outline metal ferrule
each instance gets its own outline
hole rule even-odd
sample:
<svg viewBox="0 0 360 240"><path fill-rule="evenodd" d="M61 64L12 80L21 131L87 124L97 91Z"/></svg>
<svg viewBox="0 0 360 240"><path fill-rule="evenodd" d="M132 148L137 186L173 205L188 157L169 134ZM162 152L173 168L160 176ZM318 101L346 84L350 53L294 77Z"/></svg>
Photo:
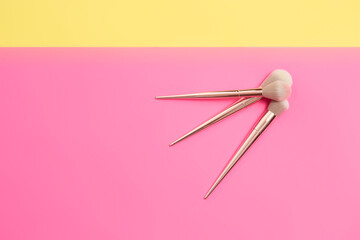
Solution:
<svg viewBox="0 0 360 240"><path fill-rule="evenodd" d="M265 130L267 126L271 123L276 116L273 112L269 111L267 111L267 113L263 116L255 127L254 130L255 131L261 132Z"/></svg>
<svg viewBox="0 0 360 240"><path fill-rule="evenodd" d="M239 90L235 90L238 92L238 96L248 97L255 96L262 96L262 89L260 88L256 88L258 89L251 89Z"/></svg>

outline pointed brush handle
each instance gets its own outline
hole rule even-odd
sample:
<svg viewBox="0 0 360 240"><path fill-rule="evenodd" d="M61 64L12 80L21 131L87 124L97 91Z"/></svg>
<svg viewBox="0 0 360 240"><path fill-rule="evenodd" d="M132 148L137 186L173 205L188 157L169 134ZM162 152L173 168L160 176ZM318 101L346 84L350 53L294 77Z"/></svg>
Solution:
<svg viewBox="0 0 360 240"><path fill-rule="evenodd" d="M226 98L245 97L262 96L262 91L261 87L256 89L235 90L223 91L205 92L201 93L183 94L179 95L161 96L155 97L158 99L179 99L200 98Z"/></svg>
<svg viewBox="0 0 360 240"><path fill-rule="evenodd" d="M267 111L254 128L245 141L241 146L234 156L233 158L228 165L232 165L231 167L237 163L237 162L245 153L256 140L269 125L275 119L276 115L270 111Z"/></svg>
<svg viewBox="0 0 360 240"><path fill-rule="evenodd" d="M177 139L177 140L170 144L170 146L172 146L181 141L204 129L216 123L229 116L246 107L262 99L262 97L253 97L251 98L241 98L231 105L226 109L210 119L198 126L181 137Z"/></svg>
<svg viewBox="0 0 360 240"><path fill-rule="evenodd" d="M269 111L268 112L264 114L264 115L257 124L253 130L238 150L230 161L226 166L220 175L207 193L204 198L206 199L212 192L233 167L245 153L262 133L270 124L276 116L273 112Z"/></svg>

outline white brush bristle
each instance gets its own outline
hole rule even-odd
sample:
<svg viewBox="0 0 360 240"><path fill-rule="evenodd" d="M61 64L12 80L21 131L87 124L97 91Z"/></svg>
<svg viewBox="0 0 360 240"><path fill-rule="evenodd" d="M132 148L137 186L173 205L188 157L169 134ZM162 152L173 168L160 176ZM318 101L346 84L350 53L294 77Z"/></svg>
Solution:
<svg viewBox="0 0 360 240"><path fill-rule="evenodd" d="M277 116L278 116L284 112L284 111L288 110L289 106L289 102L286 100L279 102L275 101L271 101L268 107L268 110L272 112Z"/></svg>
<svg viewBox="0 0 360 240"><path fill-rule="evenodd" d="M287 84L281 81L276 81L264 87L262 95L267 98L277 101L282 101L286 99L290 96L291 92L291 87Z"/></svg>
<svg viewBox="0 0 360 240"><path fill-rule="evenodd" d="M286 71L281 69L277 69L270 73L270 74L263 82L261 85L261 87L264 87L270 84L275 81L281 81L287 83L290 87L293 83L291 75Z"/></svg>

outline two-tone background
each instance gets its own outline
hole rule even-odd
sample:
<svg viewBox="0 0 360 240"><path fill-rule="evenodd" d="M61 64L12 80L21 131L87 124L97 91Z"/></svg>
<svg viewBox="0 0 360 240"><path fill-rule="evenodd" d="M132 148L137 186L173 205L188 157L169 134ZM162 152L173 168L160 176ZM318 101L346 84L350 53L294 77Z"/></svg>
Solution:
<svg viewBox="0 0 360 240"><path fill-rule="evenodd" d="M44 0L0 0L0 239L90 239L157 239L202 239L355 240L360 239L360 114L359 110L360 64L360 2L355 0L341 1L208 1L200 0L186 1ZM266 107L266 102L256 104L170 148L168 144L198 124L219 112L234 101L230 99L216 100L156 101L153 96L180 93L257 87L273 69L284 68L292 74L294 81L289 110L273 123L207 200L203 200L203 196Z"/></svg>

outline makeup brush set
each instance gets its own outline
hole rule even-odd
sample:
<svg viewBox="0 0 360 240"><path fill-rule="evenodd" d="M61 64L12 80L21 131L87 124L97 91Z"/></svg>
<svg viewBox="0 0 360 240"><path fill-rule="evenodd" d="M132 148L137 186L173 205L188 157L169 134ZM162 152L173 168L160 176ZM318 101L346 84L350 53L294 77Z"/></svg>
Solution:
<svg viewBox="0 0 360 240"><path fill-rule="evenodd" d="M287 99L291 93L292 77L287 71L278 69L273 71L268 76L258 88L241 90L233 90L223 91L207 92L187 94L164 96L158 96L157 99L190 99L213 98L237 98L239 99L223 111L187 133L169 145L171 146L198 132L219 121L252 104L257 102L263 98L266 98L271 100L268 106L267 111L258 122L251 132L221 173L204 197L206 199L213 191L232 168L239 160L255 141L277 116L279 116L290 107Z"/></svg>

